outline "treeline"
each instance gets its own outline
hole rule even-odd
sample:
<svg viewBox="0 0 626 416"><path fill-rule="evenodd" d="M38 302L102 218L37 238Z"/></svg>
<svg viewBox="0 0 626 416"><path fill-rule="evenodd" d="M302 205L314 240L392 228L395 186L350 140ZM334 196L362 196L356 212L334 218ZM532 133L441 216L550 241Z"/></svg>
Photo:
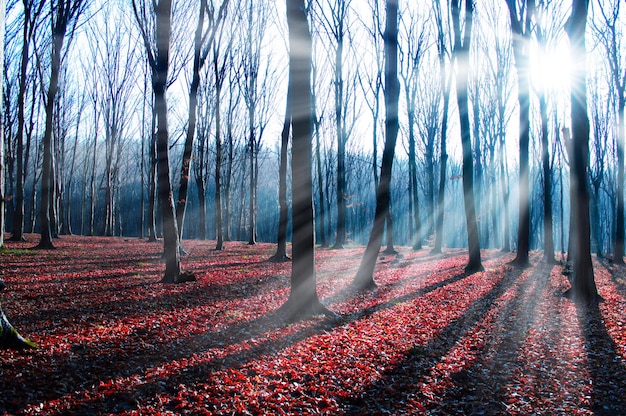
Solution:
<svg viewBox="0 0 626 416"><path fill-rule="evenodd" d="M144 35L154 32L154 22L139 1L80 2L75 15L61 16L46 2L16 0L7 2L3 110L6 187L6 230L19 239L24 232L41 232L41 200L46 134L52 149L50 216L53 234L118 235L152 238L162 235L157 192L157 113ZM185 202L183 237L218 239L218 228L224 240L276 241L279 216L280 127L283 122L287 80L287 33L283 6L264 1L173 2L167 87L171 181L175 203ZM569 8L553 2L509 2L477 1L467 69L474 189L480 247L517 249L520 212L518 185L527 171L529 249L544 248L545 200L549 200L554 250L567 252L570 225L569 88L547 76L546 56L569 48L565 29ZM313 40L313 171L316 238L324 246L366 243L372 226L384 135L383 1L317 0L306 3ZM454 83L460 62L455 60L452 22L446 2L423 4L402 3L399 23L400 130L392 181L393 240L399 244L457 247L467 246L463 197L460 134ZM619 0L592 3L588 32L596 47L589 49L588 91L591 126L588 180L591 193L592 246L599 255L611 255L623 229L623 168L624 60L622 56L623 18ZM528 104L528 169L520 156L519 92L525 87ZM526 41L527 86L520 82L516 39ZM50 122L46 118L52 69L58 57L58 83ZM65 17L65 42L56 49L51 29ZM548 197L544 196L547 174L551 183ZM512 21L521 24L522 32L514 33ZM437 225L441 224L441 241L437 242ZM188 187L187 196L181 196L181 186Z"/></svg>

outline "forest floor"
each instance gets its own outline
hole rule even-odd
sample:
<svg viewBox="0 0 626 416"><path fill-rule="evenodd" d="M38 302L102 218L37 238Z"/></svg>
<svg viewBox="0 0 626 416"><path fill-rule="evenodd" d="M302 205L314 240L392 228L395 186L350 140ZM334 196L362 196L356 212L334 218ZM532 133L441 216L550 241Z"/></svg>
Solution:
<svg viewBox="0 0 626 416"><path fill-rule="evenodd" d="M194 273L199 281L171 286L159 282L163 268L160 244L132 239L65 236L56 241L56 250L32 251L38 236L31 235L26 243L8 242L0 257L0 277L8 285L0 297L4 311L21 333L41 345L39 351L0 351L0 414L78 414L409 414L563 414L626 414L626 268L594 259L596 282L604 300L594 307L579 306L561 294L570 286L560 267L543 264L540 253L532 253L532 266L523 270L508 264L515 254L483 250L484 272L465 276L466 250L447 250L441 255L399 247L400 255L380 256L375 277L379 289L358 295L347 290L360 261L364 248L317 249L318 293L325 304L342 317L338 319L319 318L286 325L274 312L288 299L290 265L266 262L276 249L270 244L226 243L224 251L213 251L214 242L184 241L188 255L182 258L183 269Z"/></svg>

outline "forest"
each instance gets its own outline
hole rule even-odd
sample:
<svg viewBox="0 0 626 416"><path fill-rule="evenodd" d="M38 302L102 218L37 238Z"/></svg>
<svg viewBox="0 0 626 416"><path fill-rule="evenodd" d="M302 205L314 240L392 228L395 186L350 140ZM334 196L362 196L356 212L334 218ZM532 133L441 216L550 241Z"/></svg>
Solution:
<svg viewBox="0 0 626 416"><path fill-rule="evenodd" d="M7 315L2 311L0 346L21 350L5 356L10 379L2 377L2 389L15 396L0 408L6 414L155 413L334 413L525 414L544 408L557 414L613 414L625 411L626 377L624 233L624 163L626 87L625 14L620 0L459 0L424 2L389 0L185 1L173 0L5 0L3 5L2 138L0 145L0 286ZM570 377L547 387L541 380L566 369ZM534 369L529 356L550 364ZM117 353L127 361L108 368ZM315 358L321 368L306 367Z"/></svg>

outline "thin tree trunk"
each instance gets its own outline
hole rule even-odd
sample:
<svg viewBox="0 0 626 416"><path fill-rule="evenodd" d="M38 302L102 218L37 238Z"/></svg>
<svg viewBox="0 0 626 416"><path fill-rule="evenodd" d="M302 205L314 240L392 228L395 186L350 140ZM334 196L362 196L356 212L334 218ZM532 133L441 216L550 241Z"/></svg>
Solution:
<svg viewBox="0 0 626 416"><path fill-rule="evenodd" d="M548 139L548 125L547 106L545 94L543 91L540 97L541 131L542 157L542 162L544 182L543 192L544 222L544 261L551 263L555 263L554 253L553 230L552 197L552 172L550 164L549 146Z"/></svg>
<svg viewBox="0 0 626 416"><path fill-rule="evenodd" d="M188 123L180 173L180 179L178 197L176 204L176 213L177 225L179 236L179 242L182 243L184 222L188 196L189 178L192 159L193 147L193 142L196 128L198 99L197 99L200 82L200 70L203 62L201 58L202 38L206 4L206 0L200 0L199 5L199 13L198 24L195 31L193 69L192 80L189 93Z"/></svg>
<svg viewBox="0 0 626 416"><path fill-rule="evenodd" d="M326 196L324 190L324 184L322 172L321 145L320 134L321 136L321 122L317 113L317 97L314 90L312 93L312 110L314 127L315 143L316 172L318 181L319 205L320 238L322 247L328 247L328 235L326 231ZM312 86L316 85L317 75L317 70L315 66L312 67Z"/></svg>
<svg viewBox="0 0 626 416"><path fill-rule="evenodd" d="M149 203L148 210L148 242L157 242L156 212L156 193L157 171L156 132L155 134L157 121L155 98L153 98L152 124L150 146L150 180L148 194Z"/></svg>
<svg viewBox="0 0 626 416"><path fill-rule="evenodd" d="M5 218L4 214L5 210L5 203L4 186L5 179L4 175L5 165L4 140L0 138L0 248L4 247L4 234ZM1 60L0 65L0 73L4 73L4 26L5 4L4 0L0 0L0 11L3 17L0 21L0 56ZM3 83L0 87L0 102L3 102ZM0 131L3 131L2 121L0 118Z"/></svg>
<svg viewBox="0 0 626 416"><path fill-rule="evenodd" d="M625 113L626 100L622 87L622 91L618 91L618 118L619 116L618 126L617 165L617 193L616 197L617 201L616 224L614 250L613 258L616 264L624 264L624 259L625 246L624 242L625 238L624 210L624 184L625 178L624 169L624 148L626 145L626 136Z"/></svg>
<svg viewBox="0 0 626 416"><path fill-rule="evenodd" d="M457 73L457 100L459 112L463 157L462 170L464 199L469 255L469 261L465 269L467 273L471 273L483 270L480 251L480 247L474 197L474 178L472 154L471 132L469 116L468 93L468 72ZM464 36L461 35L459 0L452 0L452 11L455 34L455 54L457 58L459 67L464 68L465 63L469 62L470 45L474 6L473 0L466 0ZM461 37L464 42L461 44Z"/></svg>
<svg viewBox="0 0 626 416"><path fill-rule="evenodd" d="M435 237L434 246L431 253L441 253L443 242L443 226L445 198L445 187L447 171L447 162L448 158L447 151L447 140L448 118L451 84L452 71L450 71L449 80L446 82L445 63L445 39L442 25L441 16L438 16L438 38L439 60L439 68L440 72L439 81L443 97L441 132L439 182L437 200L437 211Z"/></svg>
<svg viewBox="0 0 626 416"><path fill-rule="evenodd" d="M287 227L288 217L287 194L287 181L288 149L291 120L291 98L292 92L288 90L286 101L286 105L284 121L281 136L280 164L279 173L279 223L277 239L277 251L269 260L279 262L289 261L290 259L287 255ZM315 117L315 113L312 111L313 117Z"/></svg>
<svg viewBox="0 0 626 416"><path fill-rule="evenodd" d="M398 106L400 89L398 77L398 5L397 0L387 0L386 9L386 24L384 37L385 41L385 100L386 110L385 133L385 143L382 158L380 181L376 197L376 206L374 223L364 255L353 283L357 289L371 288L376 286L373 278L376 262L381 246L385 220L389 218L390 196L390 188L395 150L399 127L398 112ZM388 226L388 233L392 232L392 228Z"/></svg>
<svg viewBox="0 0 626 416"><path fill-rule="evenodd" d="M216 242L216 250L222 250L224 237L223 234L223 220L222 211L221 188L222 153L221 124L221 102L222 80L219 73L217 51L215 51L214 62L214 71L216 79L215 118L216 124L215 136L216 146L215 186L215 192Z"/></svg>

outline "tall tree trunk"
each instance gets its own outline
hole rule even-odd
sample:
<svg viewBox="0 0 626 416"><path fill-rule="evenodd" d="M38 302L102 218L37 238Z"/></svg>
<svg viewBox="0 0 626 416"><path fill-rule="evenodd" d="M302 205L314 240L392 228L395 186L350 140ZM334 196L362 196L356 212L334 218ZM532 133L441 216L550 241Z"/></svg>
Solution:
<svg viewBox="0 0 626 416"><path fill-rule="evenodd" d="M215 183L215 213L216 235L216 250L222 250L224 237L223 234L223 218L222 211L221 188L222 152L221 125L221 102L222 80L219 73L217 52L216 50L213 62L216 81L215 116L216 126L215 134L216 150Z"/></svg>
<svg viewBox="0 0 626 416"><path fill-rule="evenodd" d="M381 246L385 221L388 217L390 204L390 188L395 151L395 147L399 129L398 106L400 89L398 77L398 0L387 0L386 7L386 23L384 36L385 44L385 100L386 110L385 133L385 142L382 159L380 180L376 196L376 204L374 224L362 261L355 277L354 284L358 289L364 289L376 286L373 277L376 262ZM388 233L392 231L388 226Z"/></svg>
<svg viewBox="0 0 626 416"><path fill-rule="evenodd" d="M529 265L530 233L529 160L530 124L529 116L530 112L529 81L529 47L528 43L531 29L531 21L535 7L535 0L524 0L526 17L522 16L521 10L518 17L516 1L507 0L511 24L511 29L513 37L513 48L515 59L515 65L517 70L519 113L519 153L520 162L519 185L519 216L517 256L513 262L518 266L525 267Z"/></svg>
<svg viewBox="0 0 626 416"><path fill-rule="evenodd" d="M314 129L315 139L315 149L316 171L318 181L319 205L320 239L322 247L328 247L328 235L326 225L327 222L326 217L326 197L323 177L322 172L321 145L320 134L321 136L321 121L317 113L317 99L315 91L312 91L312 109ZM317 70L315 66L312 67L312 87L314 87L317 79Z"/></svg>
<svg viewBox="0 0 626 416"><path fill-rule="evenodd" d="M156 55L153 70L153 87L157 120L157 179L158 193L161 209L161 215L163 230L164 252L166 267L162 281L168 283L175 283L179 281L180 275L179 240L170 178L169 159L169 141L166 94L169 57L172 0L160 0L157 7Z"/></svg>
<svg viewBox="0 0 626 416"><path fill-rule="evenodd" d="M345 132L343 126L344 85L343 76L343 54L344 42L343 17L340 20L340 26L335 34L337 37L337 47L335 53L334 84L335 100L335 117L337 144L337 220L336 240L333 249L339 249L343 248L346 242L346 197L347 197L345 164L346 142Z"/></svg>
<svg viewBox="0 0 626 416"><path fill-rule="evenodd" d="M54 247L52 240L53 236L53 231L51 221L54 217L50 215L54 202L54 175L53 154L54 148L53 127L54 105L56 101L56 96L59 89L59 77L61 66L61 56L67 27L67 23L62 16L56 16L56 23L53 23L53 39L51 61L51 74L46 97L45 109L46 113L44 134L43 139L43 157L41 190L40 207L39 211L41 236L37 248L46 249L53 249Z"/></svg>
<svg viewBox="0 0 626 416"><path fill-rule="evenodd" d="M200 71L202 64L201 54L203 41L202 36L203 32L206 3L206 0L200 0L199 5L199 15L194 40L194 54L192 79L189 94L188 122L180 174L178 198L176 204L176 213L177 225L179 236L179 242L182 242L185 214L187 205L189 180L193 149L193 142L196 128L198 99L197 99L200 82Z"/></svg>
<svg viewBox="0 0 626 416"><path fill-rule="evenodd" d="M624 97L624 87L618 88L618 134L617 159L617 200L616 225L614 249L613 257L616 264L624 264L625 241L624 198L624 184L625 178L624 169L624 148L626 145L626 132L625 117L626 97Z"/></svg>
<svg viewBox="0 0 626 416"><path fill-rule="evenodd" d="M542 92L539 98L540 103L541 125L542 162L544 182L543 193L543 206L544 210L543 215L544 225L544 261L551 263L555 262L554 252L553 231L552 196L552 170L550 165L550 161L548 137L548 123L547 106L545 92Z"/></svg>
<svg viewBox="0 0 626 416"><path fill-rule="evenodd" d="M291 123L291 96L292 92L288 90L286 101L286 105L284 121L281 136L280 164L279 173L279 223L277 239L277 252L269 259L278 262L282 262L290 260L287 254L287 227L288 217L287 194L287 182L288 148Z"/></svg>
<svg viewBox="0 0 626 416"><path fill-rule="evenodd" d="M447 151L448 114L450 97L452 70L450 71L449 80L446 80L445 59L446 55L446 48L445 33L443 29L443 18L441 14L441 10L437 8L438 12L437 17L438 36L437 40L439 67L439 81L443 99L440 143L440 164L439 181L437 199L437 211L435 229L435 242L431 253L441 253L443 242L443 227L445 196L445 187L447 171L447 162L448 158Z"/></svg>
<svg viewBox="0 0 626 416"><path fill-rule="evenodd" d="M465 269L467 273L471 273L483 270L480 251L480 247L474 197L474 178L472 153L471 130L469 116L468 93L468 75L467 66L469 62L470 44L473 19L474 4L473 0L465 0L465 26L463 36L461 33L459 0L452 0L452 12L455 37L455 46L454 50L457 60L458 67L463 69L457 75L457 100L459 112L463 158L462 168L464 200L469 254L469 261Z"/></svg>
<svg viewBox="0 0 626 416"><path fill-rule="evenodd" d="M5 219L4 214L5 210L4 187L5 178L4 177L5 161L4 148L4 140L0 139L0 248L4 247L4 233ZM4 0L0 0L0 12L3 16L0 20L0 73L4 73L4 26L5 4ZM0 102L3 102L3 83L0 83ZM0 131L3 131L2 121L0 117Z"/></svg>
<svg viewBox="0 0 626 416"><path fill-rule="evenodd" d="M77 121L75 133L75 137L74 144L72 152L72 158L70 164L70 171L67 179L66 190L66 199L67 203L66 212L66 217L64 221L65 227L66 227L65 231L67 235L72 235L71 216L72 218L71 203L72 190L74 174L77 151L77 149L79 142L79 138L80 116ZM81 108L82 111L82 105Z"/></svg>
<svg viewBox="0 0 626 416"><path fill-rule="evenodd" d="M280 308L291 321L319 314L333 315L319 300L316 288L314 222L311 166L312 162L311 68L312 64L311 38L306 17L304 0L287 0L287 9L290 53L289 58L289 90L294 92L291 98L292 129L293 133L292 150L292 182L293 204L292 216L293 232L293 263L291 277L291 289L288 301Z"/></svg>
<svg viewBox="0 0 626 416"><path fill-rule="evenodd" d="M20 69L18 100L18 126L16 134L17 168L15 208L14 214L11 241L25 241L24 232L24 205L25 201L24 188L27 168L24 162L24 140L25 118L25 99L27 92L27 74L30 45L30 40L33 34L33 27L31 20L31 8L29 2L24 2L24 20L22 50Z"/></svg>
<svg viewBox="0 0 626 416"><path fill-rule="evenodd" d="M589 140L590 126L587 109L586 68L586 52L585 37L589 0L573 0L571 15L566 25L566 29L570 42L572 65L571 119L572 123L572 158L571 162L574 174L572 185L575 191L576 197L573 201L573 212L576 226L574 230L574 246L572 287L568 293L572 298L585 302L597 301L598 295L591 258L589 196L588 185L586 176L589 151Z"/></svg>
<svg viewBox="0 0 626 416"><path fill-rule="evenodd" d="M148 242L157 242L157 228L156 224L157 198L156 192L157 182L157 152L156 148L157 138L156 131L157 125L156 100L153 93L153 102L151 138L150 143L150 180L148 192L149 205L148 208Z"/></svg>
<svg viewBox="0 0 626 416"><path fill-rule="evenodd" d="M409 196L412 208L409 215L412 215L411 221L414 223L415 229L415 234L412 238L412 246L414 250L422 250L422 229L420 221L418 192L417 175L416 152L416 145L414 127L415 119L414 112L410 110L409 115L409 172L410 194Z"/></svg>
<svg viewBox="0 0 626 416"><path fill-rule="evenodd" d="M229 95L229 105L227 125L227 140L228 148L226 164L226 174L224 192L224 202L225 233L224 237L225 241L231 241L231 199L232 179L234 155L234 149L233 120L234 105L232 91ZM231 77L229 84L232 84L233 80Z"/></svg>

